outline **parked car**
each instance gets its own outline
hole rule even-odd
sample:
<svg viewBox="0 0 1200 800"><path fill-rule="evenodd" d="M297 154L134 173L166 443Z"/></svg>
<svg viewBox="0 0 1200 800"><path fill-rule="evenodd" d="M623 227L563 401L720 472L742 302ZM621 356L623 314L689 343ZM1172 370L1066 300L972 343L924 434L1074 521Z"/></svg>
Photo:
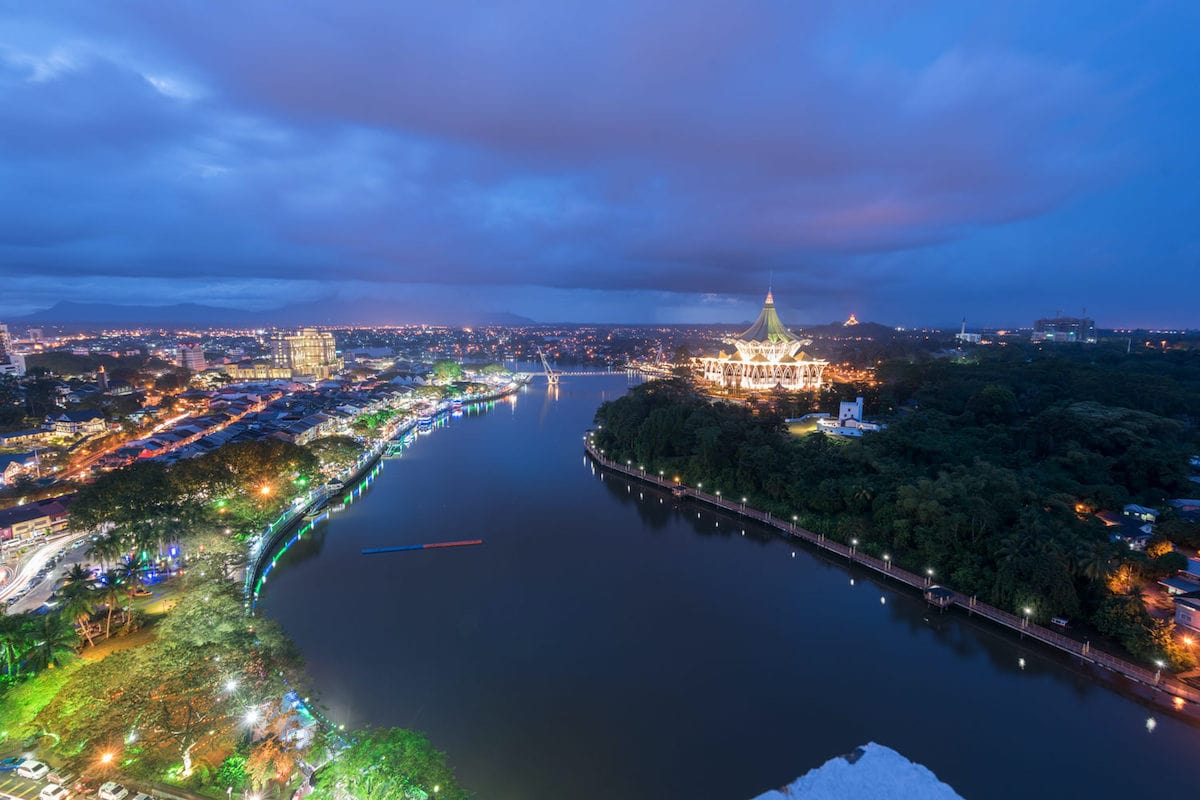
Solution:
<svg viewBox="0 0 1200 800"><path fill-rule="evenodd" d="M125 800L129 795L129 791L126 787L111 781L102 785L98 792L98 797L102 800Z"/></svg>
<svg viewBox="0 0 1200 800"><path fill-rule="evenodd" d="M53 784L49 784L43 788L39 794L39 800L66 800L70 795L70 791L61 785Z"/></svg>
<svg viewBox="0 0 1200 800"><path fill-rule="evenodd" d="M29 760L22 763L16 770L17 774L21 777L33 780L39 780L46 776L50 771L49 766L42 762L34 760Z"/></svg>
<svg viewBox="0 0 1200 800"><path fill-rule="evenodd" d="M20 757L12 757L0 760L0 772L7 772L15 770L23 763L24 759Z"/></svg>
<svg viewBox="0 0 1200 800"><path fill-rule="evenodd" d="M133 800L158 800L151 795L144 793L139 793L134 796Z"/></svg>

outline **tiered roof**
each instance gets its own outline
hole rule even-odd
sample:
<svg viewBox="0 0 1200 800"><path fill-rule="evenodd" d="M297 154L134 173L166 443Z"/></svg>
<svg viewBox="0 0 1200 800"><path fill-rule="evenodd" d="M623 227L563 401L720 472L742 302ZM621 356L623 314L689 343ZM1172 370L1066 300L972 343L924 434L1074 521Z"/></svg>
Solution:
<svg viewBox="0 0 1200 800"><path fill-rule="evenodd" d="M751 327L739 335L737 339L743 341L766 342L781 342L799 341L799 337L792 334L782 323L775 308L772 291L768 291L763 309L757 319Z"/></svg>

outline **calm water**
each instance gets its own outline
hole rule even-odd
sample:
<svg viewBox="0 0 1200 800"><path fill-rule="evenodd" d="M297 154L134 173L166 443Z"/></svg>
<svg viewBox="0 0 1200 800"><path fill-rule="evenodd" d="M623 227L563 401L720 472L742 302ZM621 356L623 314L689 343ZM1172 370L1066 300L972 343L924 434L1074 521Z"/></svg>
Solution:
<svg viewBox="0 0 1200 800"><path fill-rule="evenodd" d="M919 599L743 524L593 471L582 456L581 437L599 403L626 391L625 377L566 378L556 395L538 383L484 415L461 418L417 441L400 459L388 461L364 496L285 554L264 592L261 609L281 622L300 645L330 716L339 723L412 726L426 731L481 800L748 798L869 740L883 743L926 765L967 798L1138 797L1191 791L1200 730L1081 676L1059 658L954 615L930 614ZM479 537L484 547L362 556L363 547Z"/></svg>

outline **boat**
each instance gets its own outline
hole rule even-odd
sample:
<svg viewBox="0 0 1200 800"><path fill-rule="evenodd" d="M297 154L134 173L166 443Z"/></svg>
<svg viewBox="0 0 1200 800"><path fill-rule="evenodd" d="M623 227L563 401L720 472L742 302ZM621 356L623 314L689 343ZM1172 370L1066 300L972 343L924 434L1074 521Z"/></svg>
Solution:
<svg viewBox="0 0 1200 800"><path fill-rule="evenodd" d="M428 431L432 429L433 417L426 415L418 418L418 428L422 431Z"/></svg>

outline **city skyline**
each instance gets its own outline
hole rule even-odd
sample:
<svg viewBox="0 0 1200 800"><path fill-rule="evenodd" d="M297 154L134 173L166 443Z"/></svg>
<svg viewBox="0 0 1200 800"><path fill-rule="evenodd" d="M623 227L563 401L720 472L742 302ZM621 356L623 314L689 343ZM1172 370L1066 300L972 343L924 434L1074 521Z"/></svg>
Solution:
<svg viewBox="0 0 1200 800"><path fill-rule="evenodd" d="M362 5L353 16L305 3L291 5L284 25L271 9L240 9L237 22L194 8L135 3L116 10L66 3L0 11L1 172L9 189L0 201L0 318L17 319L64 301L155 305L193 303L256 311L293 307L327 311L312 323L422 322L422 316L513 314L544 322L739 323L753 318L769 284L796 327L847 317L899 325L1013 325L1086 308L1100 327L1200 327L1194 304L1200 237L1192 230L1200 165L1193 150L1200 114L1189 101L1198 65L1187 34L1199 20L1191 8L1060 7L934 4L917 11L887 2L868 11L802 6L780 11L706 3L684 18L671 5L611 5L579 11L529 5L463 15L436 9Z"/></svg>

